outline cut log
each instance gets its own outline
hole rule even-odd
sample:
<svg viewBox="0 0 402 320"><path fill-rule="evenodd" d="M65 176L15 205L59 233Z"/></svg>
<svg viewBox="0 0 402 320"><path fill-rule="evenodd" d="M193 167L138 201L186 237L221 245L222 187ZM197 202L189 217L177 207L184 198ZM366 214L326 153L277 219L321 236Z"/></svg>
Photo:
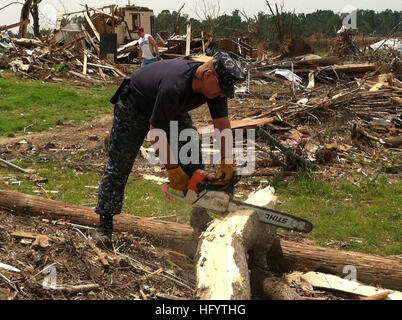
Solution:
<svg viewBox="0 0 402 320"><path fill-rule="evenodd" d="M357 270L357 278L361 283L376 285L395 290L402 291L402 257L386 257L364 254L308 245L298 242L281 240L275 250L271 250L268 254L268 261L271 271L287 273L294 271L319 271L344 277L348 275L343 272L345 265L354 265ZM47 219L60 220L64 219L76 224L93 227L98 224L99 218L92 209L85 207L23 194L12 191L0 190L0 207L17 213L35 216L42 216ZM163 245L183 254L193 257L196 251L198 239L193 238L193 229L188 225L136 216L129 214L122 214L114 217L116 232L128 232L153 238Z"/></svg>
<svg viewBox="0 0 402 320"><path fill-rule="evenodd" d="M276 228L260 222L254 210L240 211L232 213L222 220L215 220L201 236L196 256L196 298L202 300L246 300L251 299L251 285L248 254L252 251L253 262L263 268L267 265L266 258L266 253L272 243L276 233ZM276 201L273 189L269 187L252 194L249 198L248 203L260 206L274 208Z"/></svg>

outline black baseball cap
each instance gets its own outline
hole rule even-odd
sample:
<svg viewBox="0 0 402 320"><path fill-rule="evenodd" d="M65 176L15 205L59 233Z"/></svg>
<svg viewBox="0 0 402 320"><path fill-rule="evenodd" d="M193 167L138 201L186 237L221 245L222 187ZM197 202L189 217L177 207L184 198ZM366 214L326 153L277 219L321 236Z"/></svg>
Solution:
<svg viewBox="0 0 402 320"><path fill-rule="evenodd" d="M245 75L241 68L240 64L236 60L229 56L229 54L225 52L218 52L213 59L213 64L216 71L218 75L218 80L220 88L227 98L234 98L234 85L239 81L245 80Z"/></svg>

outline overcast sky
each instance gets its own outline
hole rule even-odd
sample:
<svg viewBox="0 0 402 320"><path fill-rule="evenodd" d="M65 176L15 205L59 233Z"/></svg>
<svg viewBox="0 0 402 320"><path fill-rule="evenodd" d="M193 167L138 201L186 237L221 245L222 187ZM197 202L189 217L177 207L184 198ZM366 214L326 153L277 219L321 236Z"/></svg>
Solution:
<svg viewBox="0 0 402 320"><path fill-rule="evenodd" d="M154 10L155 15L165 9L174 10L178 10L184 2L185 4L182 12L196 18L196 4L198 3L198 11L200 11L202 0L171 0L167 1L155 0L141 0L137 1L129 0L43 0L39 6L43 25L51 28L50 24L57 19L57 11L73 11L82 9L81 3L99 7L104 5L117 4L120 6L125 6L130 2L135 5L148 7ZM402 0L330 0L270 0L271 4L276 2L283 3L286 11L294 11L298 13L304 12L307 13L319 10L332 10L336 12L341 12L347 6L353 6L359 9L370 9L380 11L387 9L402 11ZM221 9L221 14L226 13L230 14L233 10L238 9L245 12L249 15L253 15L260 11L269 12L265 0L220 0L220 5ZM0 26L18 22L21 8L20 4L15 4L0 11ZM16 0L0 0L0 8L12 2ZM203 1L215 3L219 0L205 0ZM22 2L25 0L17 0Z"/></svg>

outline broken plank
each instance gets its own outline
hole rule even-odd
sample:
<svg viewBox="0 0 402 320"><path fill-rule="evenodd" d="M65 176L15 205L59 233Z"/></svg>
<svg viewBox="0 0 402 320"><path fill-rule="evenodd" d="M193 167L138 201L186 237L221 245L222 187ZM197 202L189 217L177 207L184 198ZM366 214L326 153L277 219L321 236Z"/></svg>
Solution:
<svg viewBox="0 0 402 320"><path fill-rule="evenodd" d="M187 24L186 45L185 54L187 56L191 55L190 54L191 37L191 24L189 21Z"/></svg>
<svg viewBox="0 0 402 320"><path fill-rule="evenodd" d="M43 236L41 235L28 232L20 231L15 231L17 232L13 232L11 235L16 237L32 239L36 239L40 236ZM63 243L66 241L65 238L53 236L46 236L51 239L59 241Z"/></svg>
<svg viewBox="0 0 402 320"><path fill-rule="evenodd" d="M295 273L291 276L294 281L294 276L298 275L302 278L310 283L314 287L319 288L339 291L367 297L371 296L376 295L385 291L391 291L388 297L392 300L402 300L402 292L385 289L378 288L362 284L356 281L344 279L334 275L327 274L316 272L310 272L306 273Z"/></svg>
<svg viewBox="0 0 402 320"><path fill-rule="evenodd" d="M62 51L66 49L80 41L85 39L85 36L82 36L58 48L53 51L54 52Z"/></svg>
<svg viewBox="0 0 402 320"><path fill-rule="evenodd" d="M111 18L113 18L117 20L124 20L123 18L115 15L110 14L98 8L96 8L88 7L89 10L93 10L94 11L105 15Z"/></svg>
<svg viewBox="0 0 402 320"><path fill-rule="evenodd" d="M88 32L84 29L82 29L83 32L85 36L85 40L92 46L97 53L98 57L100 56L100 50L99 46L97 46Z"/></svg>
<svg viewBox="0 0 402 320"><path fill-rule="evenodd" d="M253 119L235 120L231 121L231 128L232 130L237 129L248 129L257 128L258 126L262 126L274 122L275 118L261 118L259 119ZM200 129L200 133L202 134L206 134L211 133L214 131L214 125L209 125L211 126L207 126Z"/></svg>
<svg viewBox="0 0 402 320"><path fill-rule="evenodd" d="M98 67L98 70L100 75L104 81L107 81L106 77L103 71L102 72L102 68Z"/></svg>
<svg viewBox="0 0 402 320"><path fill-rule="evenodd" d="M142 277L141 280L145 281L146 280L158 274L163 272L165 270L162 268L159 269L147 275Z"/></svg>
<svg viewBox="0 0 402 320"><path fill-rule="evenodd" d="M87 75L88 67L87 69L88 65L88 55L87 50L84 50L84 55L83 70L83 74L86 75Z"/></svg>
<svg viewBox="0 0 402 320"><path fill-rule="evenodd" d="M62 13L58 13L58 16L56 24L56 29L58 32L61 28L62 21L64 14Z"/></svg>
<svg viewBox="0 0 402 320"><path fill-rule="evenodd" d="M25 21L21 21L21 22L6 26L0 27L0 32L3 31L11 29L15 27L17 27L27 25L30 23L30 20L23 20Z"/></svg>
<svg viewBox="0 0 402 320"><path fill-rule="evenodd" d="M96 29L92 21L88 15L88 14L85 10L83 13L86 20L99 42L100 40L100 35L98 31Z"/></svg>
<svg viewBox="0 0 402 320"><path fill-rule="evenodd" d="M338 65L334 65L332 69L328 69L327 67L316 67L318 68L313 67L301 69L294 69L294 73L298 74L299 73L309 73L310 71L331 72L335 71L338 72L342 72L348 74L352 74L357 73L355 74L371 72L376 70L376 65L374 64L370 64L364 63L366 64L358 64Z"/></svg>
<svg viewBox="0 0 402 320"><path fill-rule="evenodd" d="M99 64L92 63L88 63L88 65L101 68L106 69L113 70L117 70L114 67L110 66L103 65Z"/></svg>
<svg viewBox="0 0 402 320"><path fill-rule="evenodd" d="M73 71L69 70L71 71L68 71L69 73L78 77L86 80L89 81L97 83L103 83L103 81L96 79L87 75L84 75L80 73ZM80 149L76 149L75 151L79 150ZM65 150L60 150L63 151L67 151Z"/></svg>

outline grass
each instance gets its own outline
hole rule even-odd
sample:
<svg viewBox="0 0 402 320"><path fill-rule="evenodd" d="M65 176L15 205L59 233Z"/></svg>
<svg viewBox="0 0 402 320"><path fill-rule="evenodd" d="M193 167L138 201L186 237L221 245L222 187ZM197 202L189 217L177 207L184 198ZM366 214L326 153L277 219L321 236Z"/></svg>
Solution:
<svg viewBox="0 0 402 320"><path fill-rule="evenodd" d="M113 86L91 86L87 88L80 87L76 87L66 82L54 84L43 84L37 81L29 81L18 79L14 74L7 72L2 72L0 75L0 135L19 135L24 133L24 128L29 127L29 131L34 132L40 132L48 129L53 126L62 122L72 121L79 122L85 122L90 120L95 116L106 113L110 113L113 107L109 101L117 87Z"/></svg>
<svg viewBox="0 0 402 320"><path fill-rule="evenodd" d="M322 57L326 57L328 54L328 52L324 51L320 51L316 53L318 56Z"/></svg>
<svg viewBox="0 0 402 320"><path fill-rule="evenodd" d="M24 168L34 169L37 175L48 180L46 184L41 184L42 188L26 175L0 166L0 189L14 190L22 193L41 196L45 196L44 188L51 199L82 205L90 207L95 207L98 199L98 191L96 188L100 185L101 174L94 172L80 172L62 165L58 162L53 160L51 161L43 161L34 165L28 162L15 161L14 163ZM184 222L188 221L191 211L191 207L176 200L171 201L167 201L161 189L161 186L151 182L143 180L139 177L131 176L126 187L124 207L122 211L141 216L149 216L164 217L169 216L171 221L176 221L175 217L170 216L177 216L178 221ZM16 183L20 180L20 184Z"/></svg>
<svg viewBox="0 0 402 320"><path fill-rule="evenodd" d="M280 82L277 83L270 83L266 85L252 85L251 90L253 93L260 94L269 95L273 95L277 93L279 95L289 95L293 92L289 86L285 86Z"/></svg>
<svg viewBox="0 0 402 320"><path fill-rule="evenodd" d="M348 182L332 183L326 183L321 181L310 172L304 171L297 174L291 182L282 182L278 176L272 181L281 202L278 209L310 220L315 225L310 237L315 240L321 245L326 245L332 241L341 245L342 249L375 254L393 255L402 254L402 235L400 231L402 227L402 181L391 183L385 178L375 179L371 177L364 178L357 186Z"/></svg>

